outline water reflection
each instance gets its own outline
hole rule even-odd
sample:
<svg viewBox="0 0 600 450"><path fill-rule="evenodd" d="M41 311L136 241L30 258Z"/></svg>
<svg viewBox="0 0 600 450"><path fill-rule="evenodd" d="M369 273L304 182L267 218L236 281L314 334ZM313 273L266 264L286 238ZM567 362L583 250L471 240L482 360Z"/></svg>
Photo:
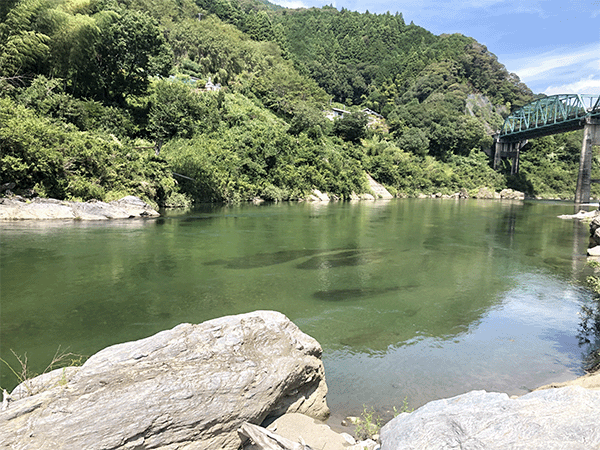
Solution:
<svg viewBox="0 0 600 450"><path fill-rule="evenodd" d="M77 229L98 229L117 226L122 229L131 230L136 230L154 226L161 218L135 218L131 219L88 220L58 219L36 220L0 220L0 228L3 232L8 233L30 232L34 231L38 233L57 232L61 232L64 228Z"/></svg>
<svg viewBox="0 0 600 450"><path fill-rule="evenodd" d="M585 371L594 372L600 370L600 297L596 293L589 302L581 305L580 316L581 318L577 335L578 345L583 349L583 367Z"/></svg>

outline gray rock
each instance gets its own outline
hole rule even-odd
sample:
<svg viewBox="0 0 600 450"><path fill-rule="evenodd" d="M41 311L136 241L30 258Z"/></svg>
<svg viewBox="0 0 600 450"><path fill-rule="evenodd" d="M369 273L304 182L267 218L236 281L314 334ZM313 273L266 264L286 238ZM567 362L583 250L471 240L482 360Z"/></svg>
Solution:
<svg viewBox="0 0 600 450"><path fill-rule="evenodd" d="M481 187L475 195L475 198L480 199L499 199L500 195L494 191L486 187Z"/></svg>
<svg viewBox="0 0 600 450"><path fill-rule="evenodd" d="M363 193L359 195L360 200L364 200L371 201L375 200L375 197L371 194L367 193Z"/></svg>
<svg viewBox="0 0 600 450"><path fill-rule="evenodd" d="M380 449L380 445L375 441L371 439L367 439L359 442L356 444L348 447L344 450L376 450Z"/></svg>
<svg viewBox="0 0 600 450"><path fill-rule="evenodd" d="M584 221L589 221L593 220L596 216L600 215L600 210L595 210L589 211L579 210L576 214L570 215L559 215L558 218L563 219L576 219Z"/></svg>
<svg viewBox="0 0 600 450"><path fill-rule="evenodd" d="M158 217L159 213L153 210L151 206L134 196L127 196L122 199L108 203L99 201L77 202L37 198L30 201L20 198L4 198L0 204L0 219L10 220L27 219L62 219L95 220L122 219L140 217L145 218Z"/></svg>
<svg viewBox="0 0 600 450"><path fill-rule="evenodd" d="M503 189L500 193L500 198L504 199L515 200L524 200L525 196L526 195L522 192L511 189Z"/></svg>
<svg viewBox="0 0 600 450"><path fill-rule="evenodd" d="M129 195L110 203L123 205L125 206L129 205L136 206L143 208L148 208L149 205L147 204L142 200L138 197Z"/></svg>
<svg viewBox="0 0 600 450"><path fill-rule="evenodd" d="M347 441L342 435L335 432L327 425L319 421L302 414L294 413L283 415L267 426L267 429L272 432L282 437L295 443L304 442L311 448L316 450L320 449L333 450L347 450ZM248 443L243 450L265 450L264 448Z"/></svg>
<svg viewBox="0 0 600 450"><path fill-rule="evenodd" d="M595 215L591 221L589 225L590 233L591 240L598 245L600 245L600 216Z"/></svg>
<svg viewBox="0 0 600 450"><path fill-rule="evenodd" d="M105 349L94 355L78 371L70 370L64 374L56 373L56 382L46 379L32 386L47 386L37 394L19 399L17 395L0 414L0 448L29 449L164 449L237 449L242 445L236 429L245 421L258 424L270 416L276 417L287 412L297 412L321 419L330 414L325 401L326 387L321 356L322 350L317 341L303 333L281 313L267 311L251 313L212 320L198 325L184 324L142 340L120 344Z"/></svg>
<svg viewBox="0 0 600 450"><path fill-rule="evenodd" d="M474 391L452 398L430 402L412 413L403 413L384 426L381 431L382 450L457 449L473 450L478 449L550 450L557 449L582 450L600 447L600 391L586 389L576 385L562 388L536 391L512 400L505 394Z"/></svg>

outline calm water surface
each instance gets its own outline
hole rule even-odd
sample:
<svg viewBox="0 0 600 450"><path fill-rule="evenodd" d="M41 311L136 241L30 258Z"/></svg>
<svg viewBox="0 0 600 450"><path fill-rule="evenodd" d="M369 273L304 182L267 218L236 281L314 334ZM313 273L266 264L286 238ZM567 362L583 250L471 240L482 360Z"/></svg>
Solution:
<svg viewBox="0 0 600 450"><path fill-rule="evenodd" d="M586 274L587 227L575 221L556 219L558 214L573 213L573 205L565 203L428 200L398 200L377 202L210 207L187 213L167 212L163 218L149 221L71 222L1 222L0 292L1 296L0 354L4 360L15 362L10 350L26 355L33 370L42 371L58 347L88 356L111 344L145 337L183 322L198 323L216 317L262 309L280 310L322 344L329 392L328 401L334 415L359 414L363 405L375 405L382 411L401 405L405 396L413 408L431 400L477 389L520 394L547 382L569 379L582 374L581 361L585 349L578 345L579 310L591 297L581 286ZM4 364L0 364L0 386L12 388L16 381Z"/></svg>

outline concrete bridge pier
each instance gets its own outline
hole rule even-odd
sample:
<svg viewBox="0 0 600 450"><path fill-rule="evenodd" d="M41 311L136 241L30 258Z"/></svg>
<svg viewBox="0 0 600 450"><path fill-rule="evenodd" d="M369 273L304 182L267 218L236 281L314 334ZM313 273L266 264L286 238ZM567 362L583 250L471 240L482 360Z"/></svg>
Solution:
<svg viewBox="0 0 600 450"><path fill-rule="evenodd" d="M592 117L585 117L584 133L580 159L580 163L575 198L575 203L588 203L590 199L592 159L594 146L600 146L600 118Z"/></svg>
<svg viewBox="0 0 600 450"><path fill-rule="evenodd" d="M502 142L499 140L495 140L493 167L495 171L500 165L503 157L512 159L511 170L511 175L517 174L519 169L519 158L522 147L527 144L528 140L511 142Z"/></svg>

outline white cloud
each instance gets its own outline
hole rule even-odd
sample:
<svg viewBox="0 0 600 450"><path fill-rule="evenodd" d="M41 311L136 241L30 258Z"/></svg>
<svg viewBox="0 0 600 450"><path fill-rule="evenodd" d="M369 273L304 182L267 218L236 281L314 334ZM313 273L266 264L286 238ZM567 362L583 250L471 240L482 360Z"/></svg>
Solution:
<svg viewBox="0 0 600 450"><path fill-rule="evenodd" d="M290 1L286 0L275 0L271 2L273 3L283 7L292 9L307 8L310 6L304 4L302 1L298 0L294 0Z"/></svg>
<svg viewBox="0 0 600 450"><path fill-rule="evenodd" d="M559 85L552 85L547 87L543 92L547 95L551 95L565 93L576 93L587 94L600 95L600 79L595 78L596 77L592 76L570 83Z"/></svg>
<svg viewBox="0 0 600 450"><path fill-rule="evenodd" d="M525 56L522 55L515 59L504 59L505 65L509 71L516 73L534 92L542 92L548 95L558 93L569 93L573 92L594 94L600 92L600 43L577 47L557 49L553 51Z"/></svg>
<svg viewBox="0 0 600 450"><path fill-rule="evenodd" d="M588 67L594 67L590 64L597 65L600 60L600 43L582 47L578 49L564 49L532 56L522 57L512 61L504 62L509 70L518 74L524 81L544 78L544 74L561 69L572 67L576 68L584 65Z"/></svg>

